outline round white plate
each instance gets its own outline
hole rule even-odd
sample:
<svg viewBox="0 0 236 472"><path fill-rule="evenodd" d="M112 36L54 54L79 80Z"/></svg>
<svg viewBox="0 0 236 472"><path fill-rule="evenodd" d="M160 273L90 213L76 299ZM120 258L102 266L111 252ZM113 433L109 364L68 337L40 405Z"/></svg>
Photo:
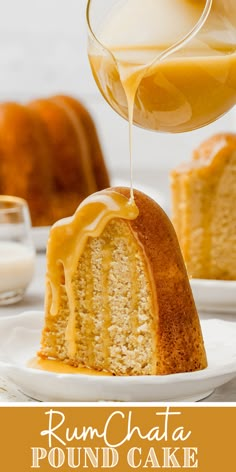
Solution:
<svg viewBox="0 0 236 472"><path fill-rule="evenodd" d="M209 364L208 368L200 372L160 376L111 377L65 374L60 374L33 369L27 367L27 362L34 357L39 347L39 341L43 324L43 312L29 312L13 317L7 317L0 319L0 373L15 384L20 390L28 396L35 399L48 402L67 401L114 401L143 402L196 401L206 397L216 388L228 382L236 376L236 323L216 320L212 319L203 321L202 325L206 346Z"/></svg>
<svg viewBox="0 0 236 472"><path fill-rule="evenodd" d="M197 279L192 279L190 281L196 304L199 311L213 313L231 313L236 315L236 281L205 280Z"/></svg>

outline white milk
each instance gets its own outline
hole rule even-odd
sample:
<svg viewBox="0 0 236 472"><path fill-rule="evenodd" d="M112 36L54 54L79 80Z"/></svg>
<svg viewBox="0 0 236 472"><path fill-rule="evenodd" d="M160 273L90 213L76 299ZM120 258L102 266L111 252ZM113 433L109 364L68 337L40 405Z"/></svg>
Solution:
<svg viewBox="0 0 236 472"><path fill-rule="evenodd" d="M25 289L31 281L33 276L34 271L34 267L35 257L34 250L19 243L12 242L8 242L0 241L0 293L9 292L21 289Z"/></svg>

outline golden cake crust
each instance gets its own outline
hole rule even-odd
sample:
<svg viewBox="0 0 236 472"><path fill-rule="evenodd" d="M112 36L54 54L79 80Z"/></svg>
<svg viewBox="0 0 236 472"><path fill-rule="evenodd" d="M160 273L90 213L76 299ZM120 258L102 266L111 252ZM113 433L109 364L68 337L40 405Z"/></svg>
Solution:
<svg viewBox="0 0 236 472"><path fill-rule="evenodd" d="M193 153L193 161L205 161L210 164L217 156L221 156L223 154L231 152L236 149L236 135L232 133L220 133L211 137L207 140L202 143Z"/></svg>
<svg viewBox="0 0 236 472"><path fill-rule="evenodd" d="M230 154L236 150L236 134L230 133L220 133L211 137L202 143L198 148L194 150L192 155L192 159L188 162L181 164L171 171L171 178L174 178L184 173L189 174L197 172L201 175L210 175L211 177L213 171L218 169L218 167L222 165L222 160L227 159Z"/></svg>
<svg viewBox="0 0 236 472"><path fill-rule="evenodd" d="M206 356L201 331L199 320L183 259L175 231L168 217L158 204L141 192L135 191L135 200L139 210L139 215L137 219L128 223L136 237L144 248L153 278L157 303L158 333L158 348L160 356L157 374L164 374L200 370L207 366ZM130 190L122 188L114 188L119 192L128 197Z"/></svg>

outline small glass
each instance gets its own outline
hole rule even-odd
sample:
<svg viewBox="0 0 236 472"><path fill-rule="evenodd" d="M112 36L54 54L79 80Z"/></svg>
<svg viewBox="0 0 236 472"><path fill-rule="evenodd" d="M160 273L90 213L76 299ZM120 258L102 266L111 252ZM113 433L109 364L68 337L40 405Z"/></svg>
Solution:
<svg viewBox="0 0 236 472"><path fill-rule="evenodd" d="M15 303L22 299L26 289L33 278L35 262L35 253L31 238L31 221L28 206L25 200L17 197L7 196L0 195L0 305L7 305Z"/></svg>

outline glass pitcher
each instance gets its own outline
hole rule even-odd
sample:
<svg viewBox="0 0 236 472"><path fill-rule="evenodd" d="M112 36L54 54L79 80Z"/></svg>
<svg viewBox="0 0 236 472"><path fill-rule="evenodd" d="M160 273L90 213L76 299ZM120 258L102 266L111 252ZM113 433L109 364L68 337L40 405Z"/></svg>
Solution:
<svg viewBox="0 0 236 472"><path fill-rule="evenodd" d="M236 102L236 0L144 0L89 0L87 8L87 17L89 33L88 54L94 78L102 94L113 109L126 119L130 118L130 109L129 104L133 102L132 117L134 124L150 130L175 133L190 131L211 123L231 109Z"/></svg>

